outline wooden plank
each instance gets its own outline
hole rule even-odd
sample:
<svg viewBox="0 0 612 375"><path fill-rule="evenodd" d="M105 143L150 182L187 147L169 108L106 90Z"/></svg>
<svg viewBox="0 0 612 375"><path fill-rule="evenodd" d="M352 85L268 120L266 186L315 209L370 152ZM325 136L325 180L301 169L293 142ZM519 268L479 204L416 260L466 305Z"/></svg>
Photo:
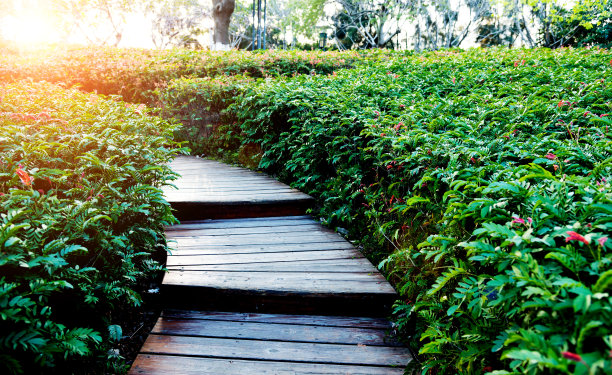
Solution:
<svg viewBox="0 0 612 375"><path fill-rule="evenodd" d="M167 309L162 312L162 316L170 318L179 319L221 320L226 321L248 322L293 324L332 327L338 327L369 328L386 330L391 328L391 324L388 320L383 318L361 317L328 316L318 315L271 314L251 313L230 312L210 311L198 311Z"/></svg>
<svg viewBox="0 0 612 375"><path fill-rule="evenodd" d="M277 234L284 233L307 232L318 232L335 233L330 230L322 228L320 224L313 223L311 224L299 224L287 226L286 225L268 226L263 226L247 228L223 228L215 229L211 228L191 229L176 229L168 233L167 236L174 238L179 237L188 237L196 235L217 236L229 236L227 235L238 236L248 234Z"/></svg>
<svg viewBox="0 0 612 375"><path fill-rule="evenodd" d="M261 294L292 294L335 295L339 296L349 294L372 294L395 295L395 290L385 281L379 281L375 278L361 281L351 280L329 280L332 278L316 278L317 273L300 274L290 273L250 273L246 276L239 273L217 278L208 271L169 271L164 275L163 286L184 286L237 291L238 290Z"/></svg>
<svg viewBox="0 0 612 375"><path fill-rule="evenodd" d="M362 254L355 250L351 249L347 250L303 251L305 252L275 253L257 254L238 254L216 255L199 255L191 257L177 257L169 256L167 260L167 265L205 264L207 265L222 264L237 264L271 262L292 262L304 260L320 260L347 259L363 258Z"/></svg>
<svg viewBox="0 0 612 375"><path fill-rule="evenodd" d="M273 227L277 225L285 226L314 225L321 224L308 216L284 216L282 217L268 217L254 218L232 219L203 220L189 221L185 221L180 224L165 227L166 232L170 232L176 230L205 229L249 228L268 227Z"/></svg>
<svg viewBox="0 0 612 375"><path fill-rule="evenodd" d="M258 272L334 272L338 273L351 272L373 272L374 268L367 259L345 259L323 260L294 261L290 262L265 262L241 264L228 264L187 266L175 265L166 267L170 270L177 271L182 270L187 271L191 270L204 271L220 271L241 272L245 271Z"/></svg>
<svg viewBox="0 0 612 375"><path fill-rule="evenodd" d="M309 199L309 198L301 193L295 192L274 192L263 194L265 193L239 194L208 194L205 192L197 191L193 192L177 191L178 192L166 193L165 197L168 202L220 202L224 203L231 202L235 202L234 204L242 203L263 202L267 202L271 203L278 202Z"/></svg>
<svg viewBox="0 0 612 375"><path fill-rule="evenodd" d="M261 361L191 357L163 355L141 354L136 359L129 373L131 375L141 374L158 375L253 375L340 375L401 375L405 372L400 368L368 366L308 363Z"/></svg>
<svg viewBox="0 0 612 375"><path fill-rule="evenodd" d="M322 243L293 244L289 245L279 244L255 245L229 246L219 246L201 245L197 244L186 246L172 246L170 252L172 256L216 255L233 254L245 254L256 253L260 254L271 253L291 252L314 251L339 250L348 250L353 249L351 243L335 242L326 242Z"/></svg>
<svg viewBox="0 0 612 375"><path fill-rule="evenodd" d="M337 282L342 281L350 282L354 281L365 282L376 282L383 283L386 279L378 273L358 272L346 272L342 273L330 272L317 272L315 273L305 272L298 274L294 272L254 272L244 271L240 272L220 271L206 271L197 275L200 283L204 283L209 282L213 284L218 280L244 280L263 285L268 280L278 280L283 281L288 284L293 283L298 283L305 278L310 280L322 282L329 281ZM271 290L276 286L270 285ZM286 288L286 285L281 286Z"/></svg>
<svg viewBox="0 0 612 375"><path fill-rule="evenodd" d="M216 338L173 336L151 334L143 345L141 353L181 355L217 358L229 358L277 361L306 362L387 366L406 366L411 359L405 348L358 345L322 344L266 341Z"/></svg>
<svg viewBox="0 0 612 375"><path fill-rule="evenodd" d="M270 234L260 233L252 234L220 236L211 236L195 234L192 236L175 237L168 233L168 238L180 245L198 244L201 243L208 245L246 245L269 244L298 243L329 242L348 242L337 234L332 232L315 231L317 232L272 233Z"/></svg>
<svg viewBox="0 0 612 375"><path fill-rule="evenodd" d="M268 340L292 342L301 342L339 344L356 344L386 346L400 346L397 340L390 338L385 330L367 328L337 327L277 323L245 322L213 320L179 319L167 317L160 317L153 329L152 333L168 335L245 339L258 340Z"/></svg>

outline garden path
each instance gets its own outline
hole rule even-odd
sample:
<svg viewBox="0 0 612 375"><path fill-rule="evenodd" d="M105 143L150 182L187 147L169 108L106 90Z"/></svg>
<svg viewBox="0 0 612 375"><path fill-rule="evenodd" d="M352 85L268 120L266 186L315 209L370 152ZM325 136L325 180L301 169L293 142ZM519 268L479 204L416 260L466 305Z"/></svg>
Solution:
<svg viewBox="0 0 612 375"><path fill-rule="evenodd" d="M365 257L346 240L304 214L312 202L312 198L263 174L194 157L179 157L170 166L182 176L175 184L178 189L164 192L183 223L165 229L173 251L169 257L161 291L166 307L131 368L130 374L399 374L411 358L410 353L390 336L391 324L384 318L396 296L395 291Z"/></svg>

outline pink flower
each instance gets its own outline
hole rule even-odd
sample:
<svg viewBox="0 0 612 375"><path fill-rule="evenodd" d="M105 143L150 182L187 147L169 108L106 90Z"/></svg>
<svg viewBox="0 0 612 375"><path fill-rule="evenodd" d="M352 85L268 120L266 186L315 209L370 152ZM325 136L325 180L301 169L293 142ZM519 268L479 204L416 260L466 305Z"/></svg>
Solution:
<svg viewBox="0 0 612 375"><path fill-rule="evenodd" d="M545 157L550 160L552 160L556 159L557 156L556 155L551 153L547 153Z"/></svg>
<svg viewBox="0 0 612 375"><path fill-rule="evenodd" d="M566 243L570 241L578 241L588 245L589 243L589 241L584 237L578 233L574 231L568 231L566 232L569 237L566 238Z"/></svg>
<svg viewBox="0 0 612 375"><path fill-rule="evenodd" d="M512 224L517 223L521 224L525 224L525 220L522 219L518 217L513 217Z"/></svg>
<svg viewBox="0 0 612 375"><path fill-rule="evenodd" d="M394 126L395 131L396 130L400 130L400 128L404 125L403 122L399 122L398 124Z"/></svg>
<svg viewBox="0 0 612 375"><path fill-rule="evenodd" d="M533 221L531 217L528 217L527 220L529 224L532 224Z"/></svg>
<svg viewBox="0 0 612 375"><path fill-rule="evenodd" d="M584 362L580 355L578 355L578 354L565 351L563 352L561 352L562 357L573 361L580 362Z"/></svg>
<svg viewBox="0 0 612 375"><path fill-rule="evenodd" d="M453 76L452 81L452 83L455 84L456 80Z"/></svg>
<svg viewBox="0 0 612 375"><path fill-rule="evenodd" d="M514 67L518 67L519 63L520 62L516 61L514 63Z"/></svg>
<svg viewBox="0 0 612 375"><path fill-rule="evenodd" d="M16 173L19 177L24 185L29 186L31 186L32 180L28 173L21 169L21 165L16 171Z"/></svg>
<svg viewBox="0 0 612 375"><path fill-rule="evenodd" d="M608 239L608 237L602 237L597 240L599 244L599 245L603 247L605 243Z"/></svg>

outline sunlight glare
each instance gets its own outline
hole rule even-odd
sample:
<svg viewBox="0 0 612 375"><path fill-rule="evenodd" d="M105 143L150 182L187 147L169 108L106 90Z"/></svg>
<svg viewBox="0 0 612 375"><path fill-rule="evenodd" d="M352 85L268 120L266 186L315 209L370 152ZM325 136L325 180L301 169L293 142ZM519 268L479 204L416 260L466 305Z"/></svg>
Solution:
<svg viewBox="0 0 612 375"><path fill-rule="evenodd" d="M50 20L43 15L35 14L33 15L19 15L18 17L10 16L5 19L5 37L22 45L28 45L46 43L52 42L58 40L59 34Z"/></svg>

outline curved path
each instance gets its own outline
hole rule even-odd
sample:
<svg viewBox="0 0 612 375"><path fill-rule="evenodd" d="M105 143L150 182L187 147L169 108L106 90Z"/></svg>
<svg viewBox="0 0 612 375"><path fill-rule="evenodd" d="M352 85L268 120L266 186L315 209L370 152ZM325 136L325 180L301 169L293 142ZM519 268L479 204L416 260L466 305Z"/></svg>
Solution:
<svg viewBox="0 0 612 375"><path fill-rule="evenodd" d="M339 235L325 228L304 213L312 203L312 198L263 174L194 157L178 157L171 167L182 176L175 184L178 189L166 190L166 197L176 210L182 224L165 229L173 252L169 257L161 291L166 307L130 370L130 374L400 374L411 358L407 350L390 335L392 325L384 318L397 295L394 290L363 255Z"/></svg>

